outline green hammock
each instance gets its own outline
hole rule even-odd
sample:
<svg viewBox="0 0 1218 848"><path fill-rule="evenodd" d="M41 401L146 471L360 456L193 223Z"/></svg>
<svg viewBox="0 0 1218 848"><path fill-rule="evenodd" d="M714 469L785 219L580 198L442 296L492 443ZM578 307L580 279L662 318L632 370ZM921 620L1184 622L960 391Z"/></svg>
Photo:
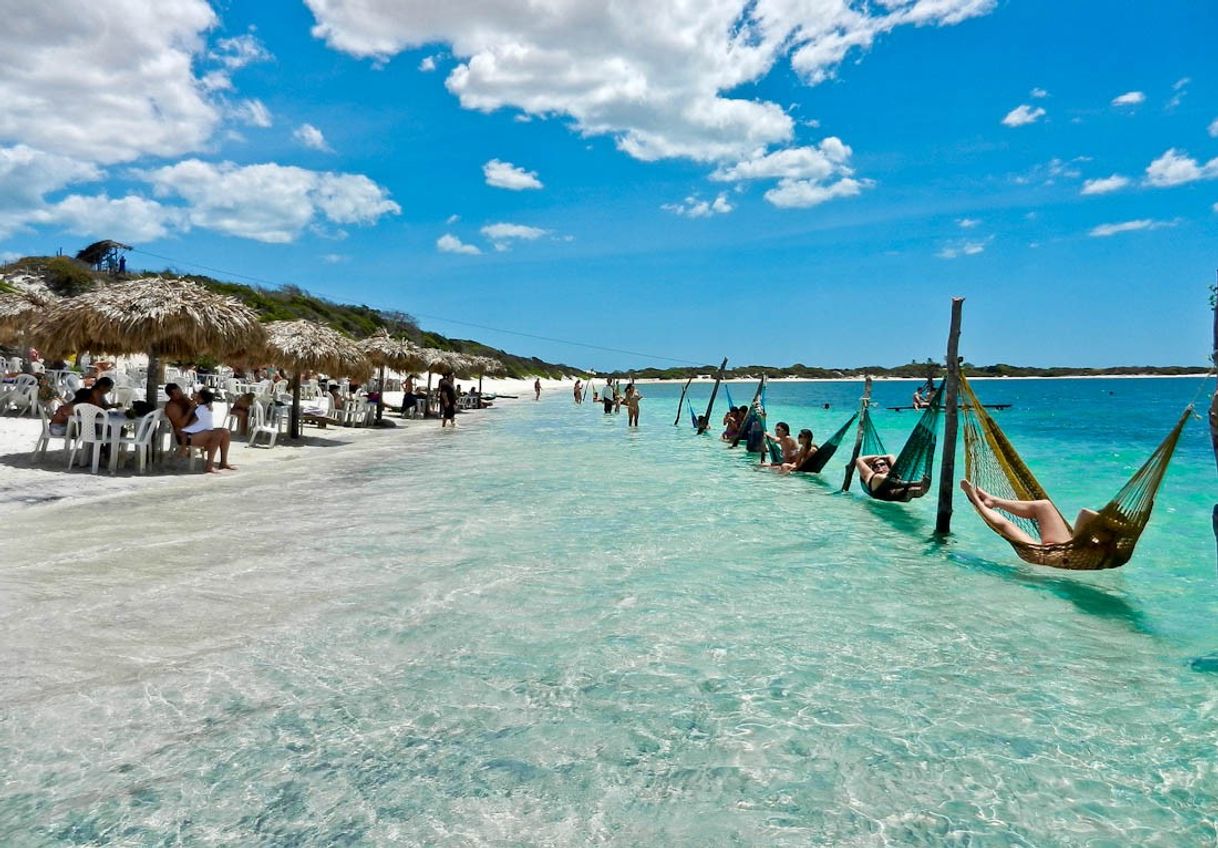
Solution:
<svg viewBox="0 0 1218 848"><path fill-rule="evenodd" d="M767 439L770 460L770 464L775 465L780 465L784 462L782 446L776 439Z"/></svg>
<svg viewBox="0 0 1218 848"><path fill-rule="evenodd" d="M823 470L836 451L851 427L858 418L856 413L824 443L816 448L796 470L800 472L817 473Z"/></svg>
<svg viewBox="0 0 1218 848"><path fill-rule="evenodd" d="M1004 537L1022 560L1034 564L1073 570L1097 570L1121 567L1132 557L1136 544L1150 517L1156 495L1182 431L1192 411L1191 404L1183 412L1173 428L1147 460L1094 519L1087 523L1078 536L1059 544L1031 544ZM1044 500L1052 502L1031 471L978 399L967 380L961 375L965 453L965 477L988 493L1007 500L1031 501ZM998 510L1035 539L1041 537L1035 521ZM979 514L993 530L999 531L979 509Z"/></svg>
<svg viewBox="0 0 1218 848"><path fill-rule="evenodd" d="M939 420L942 414L942 396L944 387L941 383L922 415L883 482L874 489L868 486L863 487L872 498L885 501L906 502L924 495L929 491L933 469ZM865 407L862 412L862 423L864 435L861 455L884 455L888 453L871 420L869 410Z"/></svg>

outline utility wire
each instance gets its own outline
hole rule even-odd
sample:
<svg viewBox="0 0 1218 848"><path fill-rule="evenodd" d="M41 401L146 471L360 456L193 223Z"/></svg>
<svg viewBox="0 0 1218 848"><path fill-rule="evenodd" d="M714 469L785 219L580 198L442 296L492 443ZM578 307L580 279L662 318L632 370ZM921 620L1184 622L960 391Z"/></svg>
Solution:
<svg viewBox="0 0 1218 848"><path fill-rule="evenodd" d="M698 366L707 364L684 359L598 345L571 340L516 331L432 314L412 312L417 317L521 337L605 352L617 353L652 360L662 360L687 365ZM263 278L248 275L195 262L186 261L154 253L134 247L131 251L179 265L185 265L224 275L267 285L279 289L283 284ZM375 304L368 304L384 311L393 311L386 307ZM337 297L325 292L317 292L326 297Z"/></svg>

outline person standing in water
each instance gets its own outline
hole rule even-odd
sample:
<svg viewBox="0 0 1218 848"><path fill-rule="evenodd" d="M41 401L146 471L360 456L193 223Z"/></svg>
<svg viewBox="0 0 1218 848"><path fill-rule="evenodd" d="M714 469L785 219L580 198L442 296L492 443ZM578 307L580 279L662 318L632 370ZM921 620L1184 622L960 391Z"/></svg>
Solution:
<svg viewBox="0 0 1218 848"><path fill-rule="evenodd" d="M583 385L581 380L577 377L573 389L574 401L577 405L582 404L583 396Z"/></svg>
<svg viewBox="0 0 1218 848"><path fill-rule="evenodd" d="M614 393L612 380L607 380L603 386L600 393L600 397L603 407L604 414L611 414L614 409Z"/></svg>
<svg viewBox="0 0 1218 848"><path fill-rule="evenodd" d="M538 377L534 382L535 400L539 400L541 391L541 385L540 380Z"/></svg>
<svg viewBox="0 0 1218 848"><path fill-rule="evenodd" d="M438 384L440 401L441 417L441 425L443 429L450 421L454 429L456 428L455 416L457 409L457 393L454 386L452 373L446 373Z"/></svg>
<svg viewBox="0 0 1218 848"><path fill-rule="evenodd" d="M632 382L626 389L623 403L626 405L628 412L628 427L639 427L639 402L642 396Z"/></svg>

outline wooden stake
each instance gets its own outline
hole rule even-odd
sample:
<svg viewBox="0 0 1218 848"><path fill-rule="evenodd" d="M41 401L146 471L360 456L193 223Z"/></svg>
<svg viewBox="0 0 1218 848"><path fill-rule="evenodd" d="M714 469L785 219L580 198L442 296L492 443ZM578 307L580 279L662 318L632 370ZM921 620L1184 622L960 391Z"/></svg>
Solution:
<svg viewBox="0 0 1218 848"><path fill-rule="evenodd" d="M1212 397L1208 415L1212 447L1215 455L1216 464L1218 461L1218 390ZM1218 366L1218 284L1213 291L1213 297L1217 300L1212 304L1213 314L1213 347L1212 362ZM1218 504L1214 505L1212 516L1212 526L1216 541L1218 544Z"/></svg>
<svg viewBox="0 0 1218 848"><path fill-rule="evenodd" d="M290 411L289 428L289 434L291 439L297 439L301 436L300 423L300 411L301 387L299 371L295 371L293 375L291 383L292 391L292 406Z"/></svg>
<svg viewBox="0 0 1218 848"><path fill-rule="evenodd" d="M678 403L677 415L674 421L674 427L678 426L684 410L684 402L688 388L692 381L693 377L692 374L684 386Z"/></svg>
<svg viewBox="0 0 1218 848"><path fill-rule="evenodd" d="M163 361L154 353L150 352L148 356L148 365L146 379L146 392L145 399L148 404L154 408L158 406L158 394ZM193 386L183 388L189 395L193 390Z"/></svg>
<svg viewBox="0 0 1218 848"><path fill-rule="evenodd" d="M872 389L872 379L869 375L865 379L864 392L860 400L858 416L858 423L856 433L856 438L851 457L846 467L846 471L841 491L848 491L851 485L857 461L859 457L864 436L864 414L869 403Z"/></svg>
<svg viewBox="0 0 1218 848"><path fill-rule="evenodd" d="M711 416L719 387L729 358L725 357L722 362L720 367L717 372L715 381L708 404L704 420L704 425L698 427L697 433L700 435L706 432L710 425L711 421Z"/></svg>
<svg viewBox="0 0 1218 848"><path fill-rule="evenodd" d="M953 499L955 488L955 463L957 447L958 421L958 403L960 368L958 346L964 297L953 297L952 302L951 321L947 349L947 374L946 378L944 438L940 473L937 516L935 533L940 536L949 534L953 509Z"/></svg>

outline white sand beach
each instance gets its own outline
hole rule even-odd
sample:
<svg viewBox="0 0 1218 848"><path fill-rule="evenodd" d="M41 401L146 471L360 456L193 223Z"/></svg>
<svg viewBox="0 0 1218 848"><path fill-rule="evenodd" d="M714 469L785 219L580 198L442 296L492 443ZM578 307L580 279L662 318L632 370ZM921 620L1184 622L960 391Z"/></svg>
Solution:
<svg viewBox="0 0 1218 848"><path fill-rule="evenodd" d="M274 448L249 448L239 436L233 438L230 461L238 470L204 475L200 461L191 472L185 460L153 464L144 475L138 475L130 462L111 475L104 466L94 475L88 467L68 470L61 440L54 441L42 462L35 461L32 454L42 426L38 418L0 416L0 526L6 520L19 520L24 508L61 501L109 499L129 493L161 490L168 495L178 488L222 485L238 476L254 475L282 463L308 462L315 458L398 441L405 446L431 439L441 428L435 419L402 420L397 414L402 392L388 392L385 418L394 426L378 427L307 426L300 440L280 439ZM484 379L483 393L506 396L490 409L461 414L460 427L476 427L490 415L498 414L508 405L533 400L533 380ZM570 393L574 380L542 380L543 396L556 391ZM215 406L218 421L227 413L227 405L217 402Z"/></svg>

